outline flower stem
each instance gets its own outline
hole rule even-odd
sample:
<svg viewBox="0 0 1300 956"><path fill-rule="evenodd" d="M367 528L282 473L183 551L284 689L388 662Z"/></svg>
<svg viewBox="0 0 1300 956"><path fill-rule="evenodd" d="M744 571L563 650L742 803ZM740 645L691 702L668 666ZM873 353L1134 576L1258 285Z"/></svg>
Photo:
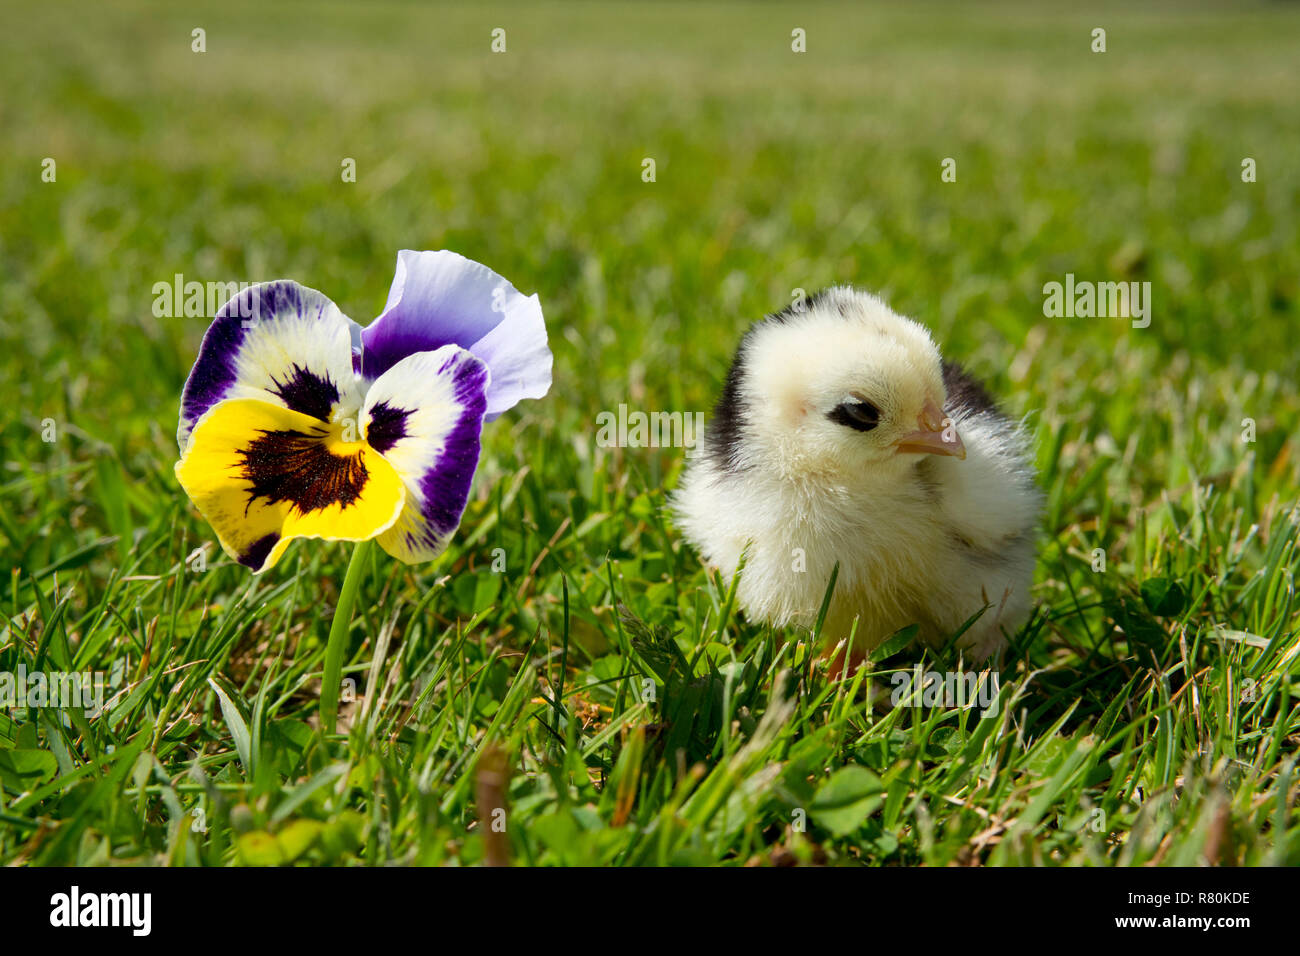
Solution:
<svg viewBox="0 0 1300 956"><path fill-rule="evenodd" d="M368 539L359 542L354 550L347 570L331 625L327 642L320 698L320 723L322 732L328 735L335 733L341 684L341 673L355 599L367 562L371 544Z"/></svg>

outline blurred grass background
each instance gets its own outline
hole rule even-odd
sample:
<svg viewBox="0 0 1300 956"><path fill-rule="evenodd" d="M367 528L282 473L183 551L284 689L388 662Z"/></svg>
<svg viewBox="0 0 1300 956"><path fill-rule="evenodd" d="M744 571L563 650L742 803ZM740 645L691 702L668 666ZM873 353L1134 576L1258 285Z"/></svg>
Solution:
<svg viewBox="0 0 1300 956"><path fill-rule="evenodd" d="M1296 100L1300 12L1290 5L1165 7L1136 14L1122 5L1081 13L1056 5L437 4L95 5L53 3L14 14L3 43L3 329L9 414L50 408L52 385L95 397L54 411L113 444L142 437L177 393L205 326L203 319L153 320L151 284L172 277L252 281L289 276L322 289L362 323L381 309L397 248L455 248L542 294L557 338L557 402L586 410L613 407L642 376L652 405L695 408L706 402L737 332L750 320L789 301L792 289L850 280L878 289L997 379L1035 328L1052 355L1106 370L1116 350L1153 350L1293 379L1299 351L1281 332L1296 315L1300 128L1283 120ZM1071 270L1082 279L1150 278L1156 291L1152 328L1134 335L1117 322L1043 320L1041 285ZM1091 28L1108 28L1108 52L1090 53ZM939 182L942 158L957 159L958 183ZM806 29L809 53L790 52L792 27ZM1257 159L1258 183L1241 183L1240 160ZM190 29L205 28L208 53L190 52ZM40 160L58 162L58 183L40 183ZM506 29L507 53L489 52L492 28ZM341 182L342 158L357 160L358 182ZM657 183L641 182L642 158L657 160Z"/></svg>
<svg viewBox="0 0 1300 956"><path fill-rule="evenodd" d="M294 279L323 291L363 325L382 309L398 248L451 248L489 265L543 301L555 354L554 391L489 428L477 490L459 544L433 568L381 571L372 593L419 599L442 574L467 575L497 543L534 575L510 580L513 602L471 593L437 613L447 626L487 608L491 640L516 649L559 627L560 561L591 600L580 614L596 646L615 641L605 560L617 561L638 612L654 623L699 625L705 580L662 516L662 488L674 480L681 452L595 449L595 416L624 402L644 410L707 410L741 331L750 321L830 282L860 283L933 328L946 353L963 357L1037 431L1050 503L1040 599L1085 607L1067 564L1099 546L1117 550L1126 580L1201 566L1180 525L1189 483L1213 475L1231 488L1224 537L1257 523L1267 530L1296 495L1300 294L1299 6L1285 3L1098 5L995 3L266 4L238 1L177 6L150 3L6 5L0 41L0 482L6 605L16 621L54 592L55 571L78 575L73 615L111 604L130 619L95 663L140 662L145 621L174 606L175 588L121 582L122 574L173 575L193 545L211 538L171 477L178 396L208 319L152 315L154 282ZM1045 319L1042 286L1070 272L1082 280L1152 282L1152 325L1132 330L1124 319ZM317 639L320 613L282 602L296 566L329 595L347 559L343 547L300 542L266 587L283 626L232 641ZM220 557L195 602L223 608L249 581ZM231 754L209 695L194 733ZM123 741L159 716L146 699L117 722ZM234 671L252 696L264 678L228 662L221 652L209 667ZM11 666L24 645L17 628L0 641ZM1296 621L1288 605L1268 618L1288 635ZM172 618L178 648L197 625ZM807 54L791 52L792 29L806 30ZM1107 52L1090 52L1094 27L1106 29ZM1240 440L1245 416L1259 424L1254 445ZM1101 626L1098 610L1058 628ZM957 182L940 182L944 158L956 159ZM505 29L507 52L491 53L492 29ZM57 182L41 182L43 158L57 161ZM357 182L341 181L340 162L356 159ZM206 30L206 53L191 52L192 29ZM1257 182L1241 181L1244 157L1257 161ZM642 159L656 160L656 182L642 181ZM60 440L41 441L42 422L54 420ZM172 774L184 766L180 752L160 758Z"/></svg>

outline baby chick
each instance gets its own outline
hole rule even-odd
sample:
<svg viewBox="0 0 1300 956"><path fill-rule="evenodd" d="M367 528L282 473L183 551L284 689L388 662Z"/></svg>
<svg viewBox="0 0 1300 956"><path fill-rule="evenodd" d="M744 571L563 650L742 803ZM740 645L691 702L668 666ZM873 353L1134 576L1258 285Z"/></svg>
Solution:
<svg viewBox="0 0 1300 956"><path fill-rule="evenodd" d="M854 656L870 650L896 631L916 622L922 640L941 645L982 608L988 608L958 641L968 656L981 660L993 655L1028 617L1041 494L1035 484L1028 439L1019 426L999 412L984 387L953 362L944 361L925 327L895 313L878 297L849 287L834 287L755 324L741 341L702 444L691 460L672 503L682 529L707 562L731 578L746 553L737 599L750 618L777 626L813 626L836 562L840 570L822 634L832 643L848 637L858 618Z"/></svg>

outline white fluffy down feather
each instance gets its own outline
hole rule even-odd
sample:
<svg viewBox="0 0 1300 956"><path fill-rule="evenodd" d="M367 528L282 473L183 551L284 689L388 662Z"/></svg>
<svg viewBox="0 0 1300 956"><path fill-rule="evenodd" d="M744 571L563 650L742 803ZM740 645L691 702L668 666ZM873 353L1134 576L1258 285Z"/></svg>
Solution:
<svg viewBox="0 0 1300 956"><path fill-rule="evenodd" d="M980 385L953 363L945 363L925 327L894 313L877 296L838 286L754 325L742 341L704 439L672 500L679 524L703 558L730 579L747 551L737 598L749 618L779 626L813 626L835 564L840 572L822 636L832 643L848 637L856 617L855 655L870 650L891 634L914 622L927 642L945 643L971 616L988 607L959 642L968 655L982 660L1000 649L1029 616L1041 493L1035 484L1028 439L1022 428L1001 414Z"/></svg>

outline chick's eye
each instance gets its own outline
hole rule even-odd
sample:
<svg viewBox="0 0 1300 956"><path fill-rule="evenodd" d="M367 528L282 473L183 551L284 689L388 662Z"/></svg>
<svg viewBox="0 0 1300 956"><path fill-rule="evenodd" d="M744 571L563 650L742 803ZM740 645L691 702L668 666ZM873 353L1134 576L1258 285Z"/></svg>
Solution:
<svg viewBox="0 0 1300 956"><path fill-rule="evenodd" d="M880 413L876 406L866 401L855 399L851 399L843 402L834 408L828 415L831 420L846 426L862 432L870 431L879 424Z"/></svg>

